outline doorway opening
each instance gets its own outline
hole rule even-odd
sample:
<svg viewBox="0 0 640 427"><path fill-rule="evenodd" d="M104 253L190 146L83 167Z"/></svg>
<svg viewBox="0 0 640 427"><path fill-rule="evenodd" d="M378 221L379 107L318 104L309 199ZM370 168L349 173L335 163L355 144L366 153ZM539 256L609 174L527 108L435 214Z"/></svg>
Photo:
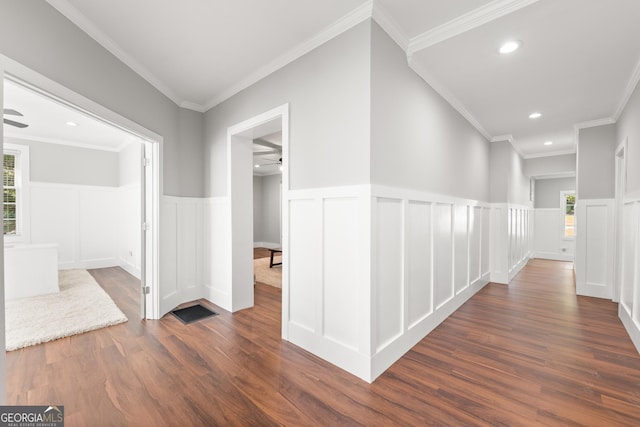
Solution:
<svg viewBox="0 0 640 427"><path fill-rule="evenodd" d="M253 179L255 166L253 145L255 140L281 132L281 198L280 202L281 222L282 280L282 337L287 340L288 298L288 225L287 194L289 187L289 164L288 160L289 144L289 106L286 104L234 125L228 129L228 160L227 177L230 215L231 245L231 259L229 275L231 284L231 300L229 304L232 312L254 306L254 274L253 264L254 252Z"/></svg>
<svg viewBox="0 0 640 427"><path fill-rule="evenodd" d="M114 179L119 183L121 156L128 157L128 176L136 183L127 186L127 195L119 184L112 187L106 181L94 182L99 171L92 171L80 160L78 165L90 186L90 192L79 185L70 185L61 180L59 194L73 195L73 200L55 198L48 212L41 209L38 225L42 231L48 215L56 212L56 206L68 208L69 212L76 212L85 207L83 218L94 219L98 216L109 219L109 224L113 226L107 230L100 229L98 222L85 224L83 235L79 232L78 215L67 218L67 222L74 230L67 235L62 234L66 259L59 258L55 267L65 267L61 263L68 262L67 268L98 268L119 262L129 255L126 270L140 279L139 300L141 318L158 318L158 296L158 212L160 188L160 147L162 138L123 117L40 75L8 60L3 75L3 82L32 100L51 106L52 111L71 117L60 125L61 132L38 140L37 131L48 132L53 128L42 124L53 115L26 114L26 110L35 111L36 107L25 103L24 111L10 112L23 121L26 126L3 132L3 142L14 139L27 148L31 144L47 150L62 147L61 157L69 156L69 161L83 149L85 153L104 153L104 180ZM64 138L64 131L71 127L83 131L78 122L86 123L88 128L96 127L106 134L124 136L118 147L99 146L99 141L88 140L86 144ZM32 215L35 211L33 184L31 194L20 213L25 233L21 235L22 243L32 244L36 222ZM121 217L126 218L131 249L123 251L119 243L118 229L117 223ZM41 182L38 202L41 208L51 205L46 201L52 198L52 188ZM102 235L110 241L94 253L92 243L98 241ZM13 108L7 104L7 93L3 90L2 102L4 113ZM116 170L116 177L108 176L109 158ZM49 175L63 176L68 170L48 170ZM29 129L29 137L20 138L19 130ZM41 150L39 166L46 166L47 162ZM78 200L82 197L89 201L80 207ZM35 171L32 155L31 180ZM105 247L114 254L105 257ZM40 232L40 239L52 237ZM97 205L108 207L103 212ZM30 212L23 208L30 204ZM58 248L60 242L52 241ZM96 205L90 201L100 201Z"/></svg>

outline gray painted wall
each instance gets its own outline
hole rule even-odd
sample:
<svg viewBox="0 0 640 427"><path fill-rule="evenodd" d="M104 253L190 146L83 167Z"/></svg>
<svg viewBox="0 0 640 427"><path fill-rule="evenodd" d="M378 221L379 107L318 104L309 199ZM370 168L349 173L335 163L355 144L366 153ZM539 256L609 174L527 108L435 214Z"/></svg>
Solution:
<svg viewBox="0 0 640 427"><path fill-rule="evenodd" d="M37 182L119 187L119 158L118 153L77 147L11 138L5 138L6 143L29 146L30 168L30 180Z"/></svg>
<svg viewBox="0 0 640 427"><path fill-rule="evenodd" d="M622 142L625 138L628 138L628 145L625 155L627 163L627 174L626 193L628 194L640 191L640 168L636 167L640 164L640 85L636 87L625 108L617 121L615 144L616 146Z"/></svg>
<svg viewBox="0 0 640 427"><path fill-rule="evenodd" d="M122 186L140 183L141 177L141 164L142 160L141 145L137 143L131 143L118 153L119 165L119 186Z"/></svg>
<svg viewBox="0 0 640 427"><path fill-rule="evenodd" d="M553 179L537 179L535 185L535 201L534 199L535 208L560 208L560 191L572 190L575 191L576 187L576 178L555 178Z"/></svg>
<svg viewBox="0 0 640 427"><path fill-rule="evenodd" d="M513 204L524 205L531 205L530 196L530 178L524 174L524 160L513 148L510 143L508 152L510 164L509 173L507 180L508 190L508 202Z"/></svg>
<svg viewBox="0 0 640 427"><path fill-rule="evenodd" d="M282 178L280 174L275 175L261 176L254 176L253 180L254 186L254 242L264 242L277 244L281 244L281 217L280 212L281 200L280 195Z"/></svg>
<svg viewBox="0 0 640 427"><path fill-rule="evenodd" d="M577 199L584 199L615 198L615 168L616 128L614 124L583 129L580 129L578 139L577 172ZM630 173L634 168L629 168Z"/></svg>
<svg viewBox="0 0 640 427"><path fill-rule="evenodd" d="M501 141L499 142L494 142L490 144L490 202L495 203L508 203L508 189L507 178L510 172L510 151L512 148L508 141Z"/></svg>
<svg viewBox="0 0 640 427"><path fill-rule="evenodd" d="M489 201L489 142L407 65L406 53L374 22L372 26L371 67L371 183L432 192L484 201Z"/></svg>
<svg viewBox="0 0 640 427"><path fill-rule="evenodd" d="M263 181L261 176L255 176L254 174L253 179L253 242L263 242L263 238L262 226L263 222L262 207Z"/></svg>
<svg viewBox="0 0 640 427"><path fill-rule="evenodd" d="M530 181L524 172L524 161L520 155L516 152L510 142L507 141L491 142L490 151L490 202L495 203L507 203L530 206Z"/></svg>
<svg viewBox="0 0 640 427"><path fill-rule="evenodd" d="M204 184L202 147L197 138L197 132L189 128L199 113L183 110L161 93L44 1L24 1L0 0L0 53L5 55L76 92L164 137L163 155L164 193L171 195L202 197Z"/></svg>
<svg viewBox="0 0 640 427"><path fill-rule="evenodd" d="M272 74L205 113L205 196L224 196L227 192L227 128L286 103L290 104L290 149L289 166L290 188L299 189L364 184L370 182L369 151L370 129L370 21L362 23L331 40Z"/></svg>
<svg viewBox="0 0 640 427"><path fill-rule="evenodd" d="M524 172L526 176L533 177L558 174L575 174L576 170L576 154L565 154L567 155L550 156L537 158L525 159L524 164Z"/></svg>

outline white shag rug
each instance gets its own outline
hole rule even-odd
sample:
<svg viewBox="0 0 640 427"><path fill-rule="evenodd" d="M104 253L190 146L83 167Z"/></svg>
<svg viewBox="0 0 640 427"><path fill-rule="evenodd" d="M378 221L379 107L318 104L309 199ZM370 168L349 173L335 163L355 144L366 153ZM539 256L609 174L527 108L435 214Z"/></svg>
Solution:
<svg viewBox="0 0 640 427"><path fill-rule="evenodd" d="M126 322L127 318L109 296L86 270L64 270L59 272L59 281L60 289L59 293L10 300L5 302L6 322L6 350L10 351L29 346Z"/></svg>

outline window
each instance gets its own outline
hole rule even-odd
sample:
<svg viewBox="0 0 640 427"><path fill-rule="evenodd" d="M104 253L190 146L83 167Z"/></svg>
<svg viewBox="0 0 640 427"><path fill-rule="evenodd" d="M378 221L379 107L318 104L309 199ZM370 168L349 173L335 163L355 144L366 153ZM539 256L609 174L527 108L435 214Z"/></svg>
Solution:
<svg viewBox="0 0 640 427"><path fill-rule="evenodd" d="M561 194L561 209L562 219L561 223L563 224L562 237L565 238L570 239L575 237L575 209L576 197L575 192L571 191L562 191Z"/></svg>
<svg viewBox="0 0 640 427"><path fill-rule="evenodd" d="M18 189L16 185L16 165L18 158L18 154L10 152L5 152L3 158L3 227L4 235L17 235L17 197Z"/></svg>
<svg viewBox="0 0 640 427"><path fill-rule="evenodd" d="M29 241L28 217L29 197L29 147L25 146L10 144L4 144L3 163L3 233L5 237L5 241Z"/></svg>

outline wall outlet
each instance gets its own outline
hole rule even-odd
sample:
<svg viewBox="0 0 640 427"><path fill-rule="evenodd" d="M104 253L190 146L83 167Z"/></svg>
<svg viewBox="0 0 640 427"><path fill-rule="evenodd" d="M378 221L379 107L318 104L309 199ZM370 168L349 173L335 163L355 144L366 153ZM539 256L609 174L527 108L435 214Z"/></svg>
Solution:
<svg viewBox="0 0 640 427"><path fill-rule="evenodd" d="M562 253L563 252L566 252L567 250L567 248L561 248Z"/></svg>

